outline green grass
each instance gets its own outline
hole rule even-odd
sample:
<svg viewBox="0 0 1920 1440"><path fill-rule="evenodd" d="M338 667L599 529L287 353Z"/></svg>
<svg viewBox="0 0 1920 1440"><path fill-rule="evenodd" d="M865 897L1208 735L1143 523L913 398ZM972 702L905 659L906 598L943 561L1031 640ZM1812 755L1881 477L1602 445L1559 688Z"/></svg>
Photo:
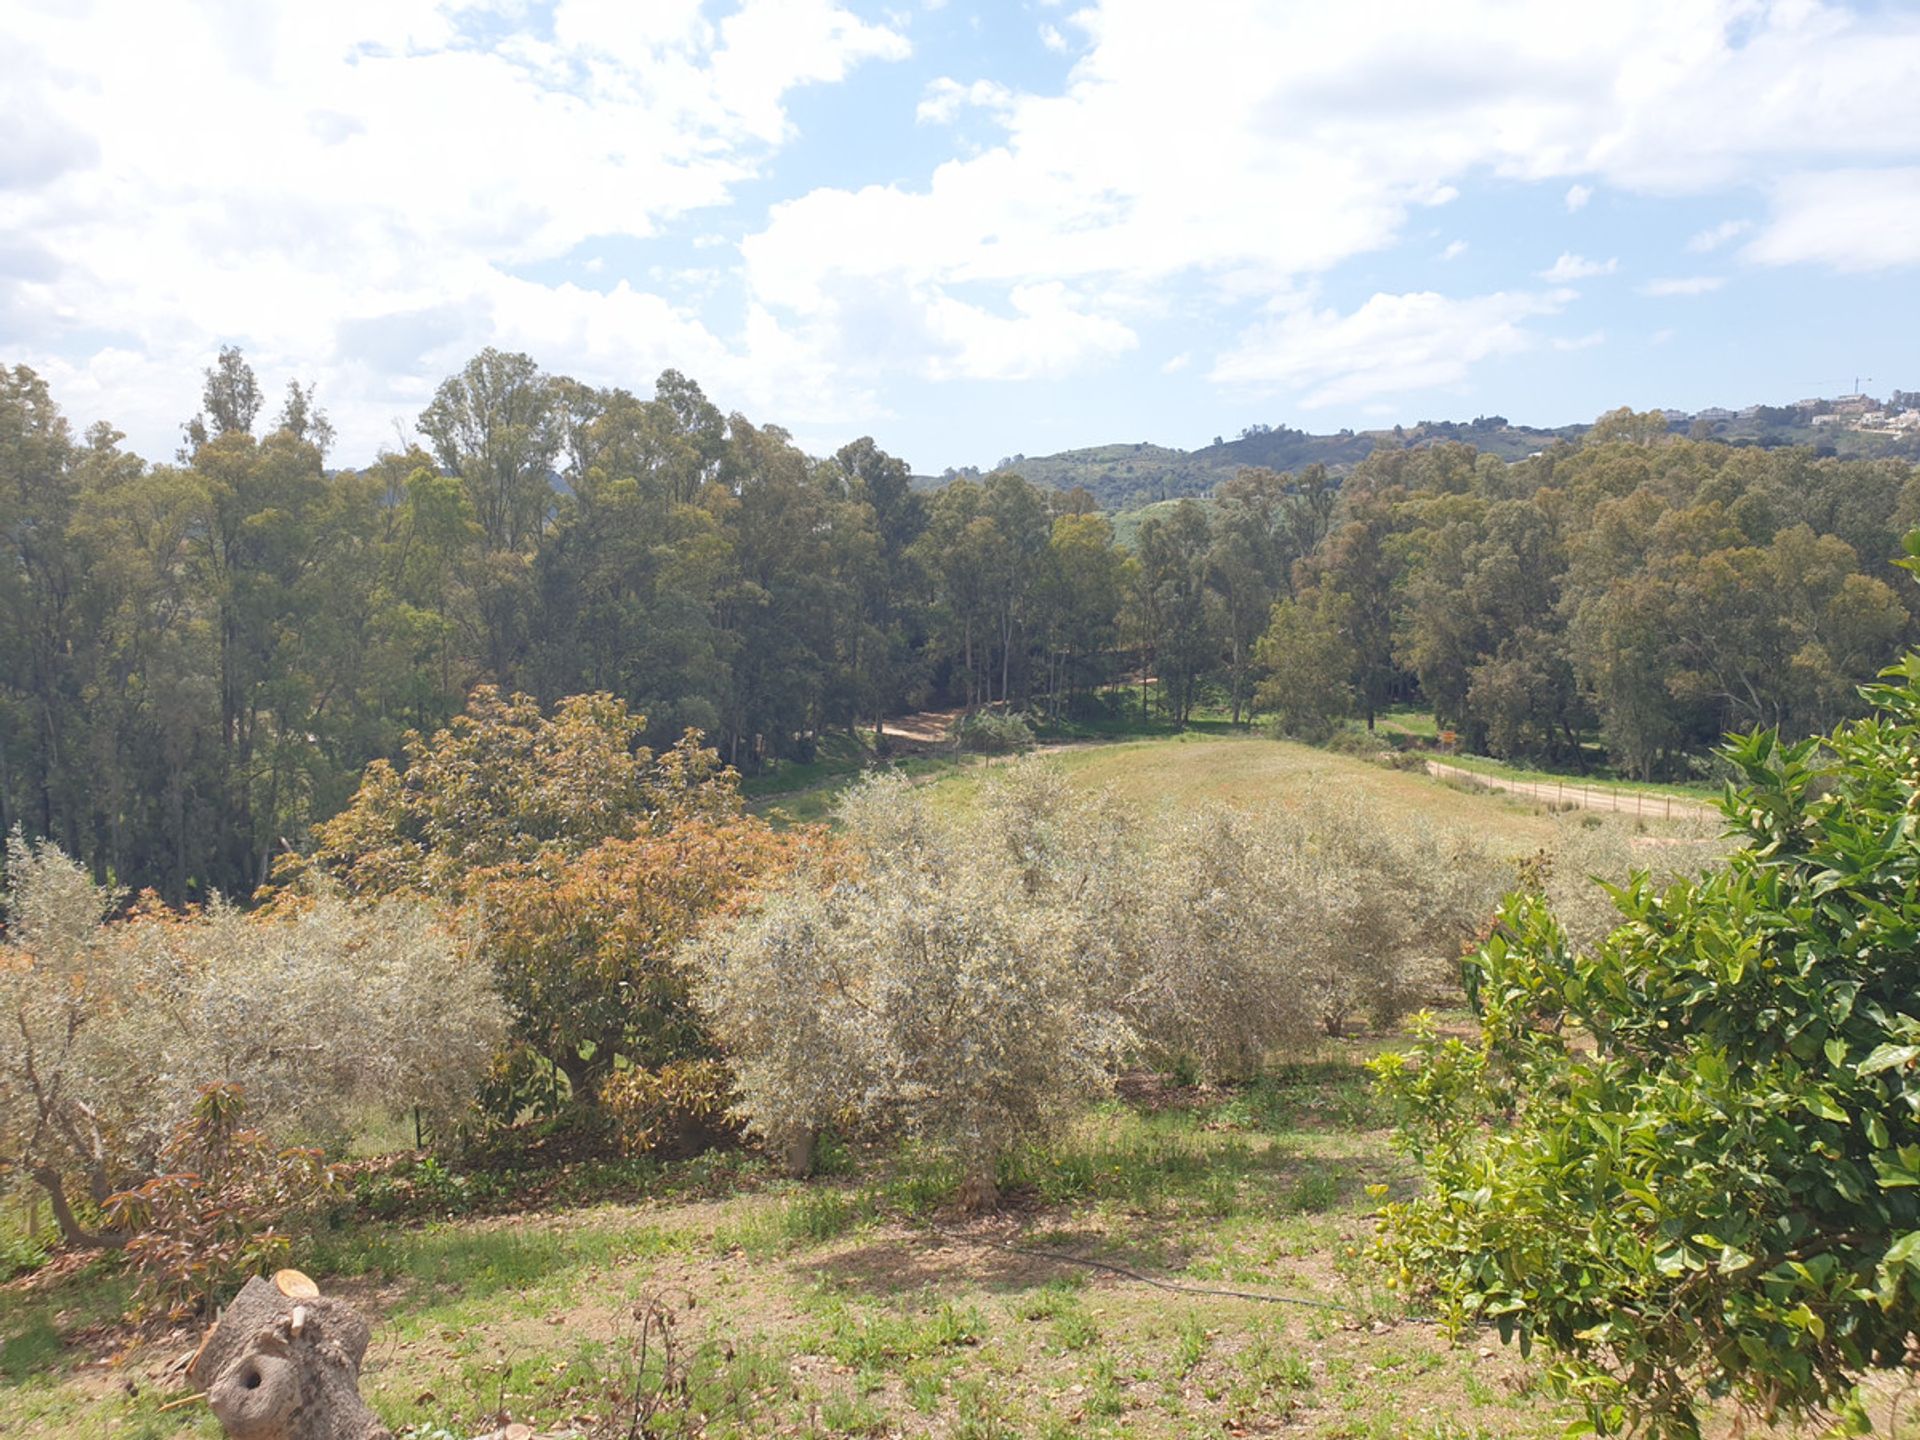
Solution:
<svg viewBox="0 0 1920 1440"><path fill-rule="evenodd" d="M478 1434L511 1417L543 1430L573 1425L662 1385L658 1331L641 1368L635 1314L657 1304L670 1316L674 1370L670 1400L645 1434L737 1438L773 1434L1198 1439L1245 1431L1355 1440L1543 1440L1562 1433L1572 1413L1543 1390L1538 1369L1484 1334L1452 1347L1433 1325L1413 1323L1366 1253L1373 1181L1404 1194L1413 1177L1390 1146L1361 1066L1378 1042L1341 1042L1241 1085L1179 1087L1141 1077L1050 1145L1030 1147L1008 1170L1009 1208L982 1221L953 1214L954 1174L911 1149L841 1144L835 1179L798 1185L761 1176L732 1194L665 1188L653 1199L412 1226L348 1224L303 1247L295 1261L375 1320L362 1391L397 1436ZM0 1431L10 1439L215 1440L212 1419L195 1408L160 1411L178 1392L146 1378L186 1337L148 1346L109 1325L126 1287L116 1263L102 1262L26 1292L0 1291ZM1033 1250L1099 1259L1187 1285L1282 1296L1328 1308L1159 1289Z"/></svg>
<svg viewBox="0 0 1920 1440"><path fill-rule="evenodd" d="M1237 1425L1306 1424L1308 1436L1361 1421L1376 1433L1410 1433L1419 1406L1519 1438L1556 1435L1567 1414L1540 1400L1520 1411L1491 1379L1473 1399L1434 1329L1399 1325L1363 1255L1371 1181L1407 1185L1359 1066L1373 1046L1349 1043L1242 1085L1182 1089L1153 1081L1089 1112L1055 1143L1026 1149L1006 1169L1009 1209L988 1222L954 1214L958 1175L911 1148L838 1145L835 1178L798 1185L741 1166L716 1171L744 1188L687 1188L664 1169L653 1199L409 1225L360 1221L302 1243L294 1262L375 1318L362 1392L397 1435L437 1426L456 1436L482 1432L504 1415L549 1429L634 1392L634 1308L652 1299L670 1307L681 1387L691 1408L655 1420L658 1435L1142 1436L1198 1440ZM111 1261L25 1297L0 1292L0 1428L12 1440L76 1436L213 1437L204 1413L168 1412L144 1373L181 1344L131 1349L112 1373L137 1380L131 1395L93 1361L128 1345L108 1327L126 1287ZM1295 1296L1334 1310L1161 1290L1033 1250L1081 1256L1184 1282ZM1529 1373L1505 1353L1489 1376Z"/></svg>
<svg viewBox="0 0 1920 1440"><path fill-rule="evenodd" d="M871 731L863 729L852 734L836 731L822 735L812 762L778 760L761 772L744 778L740 787L743 795L752 801L814 788L838 778L855 774L873 763L876 759Z"/></svg>
<svg viewBox="0 0 1920 1440"><path fill-rule="evenodd" d="M841 794L873 769L874 765L828 769L809 785L793 788L751 789L751 781L743 784L748 809L781 826L828 823ZM887 767L918 781L931 779L958 772L983 762L978 757L941 755L908 755L886 762Z"/></svg>
<svg viewBox="0 0 1920 1440"><path fill-rule="evenodd" d="M1383 734L1433 741L1437 739L1438 728L1432 711L1409 706L1392 708L1376 716L1376 729Z"/></svg>
<svg viewBox="0 0 1920 1440"><path fill-rule="evenodd" d="M1143 716L1138 687L1112 692L1104 698L1104 703L1080 716L1064 716L1042 722L1035 733L1043 744L1064 741L1162 738L1188 733L1227 735L1246 733L1251 726L1250 717L1243 714L1241 725L1234 724L1229 707L1213 699L1195 705L1186 726L1177 725L1157 709Z"/></svg>
<svg viewBox="0 0 1920 1440"><path fill-rule="evenodd" d="M1516 780L1587 785L1594 788L1708 801L1720 795L1719 785L1708 781L1644 782L1619 774L1608 763L1598 740L1590 737L1581 743L1592 762L1586 772L1537 768L1485 756L1464 753L1434 754L1433 758L1469 771ZM1438 731L1433 712L1413 707L1398 707L1381 713L1376 719L1376 733L1393 742L1438 741ZM1364 726L1357 721L1349 722L1346 734L1365 735Z"/></svg>
<svg viewBox="0 0 1920 1440"><path fill-rule="evenodd" d="M1497 795L1464 792L1420 772L1392 770L1359 758L1256 734L1213 735L1190 733L1171 737L1074 746L1055 752L1053 758L1075 782L1093 789L1107 789L1150 816L1165 810L1177 813L1199 803L1219 803L1249 809L1296 804L1311 791L1340 796L1343 802L1421 814L1436 823L1465 826L1509 845L1516 855L1546 842L1555 823L1537 806ZM964 808L971 803L986 770L971 766L930 780L930 797L938 807Z"/></svg>

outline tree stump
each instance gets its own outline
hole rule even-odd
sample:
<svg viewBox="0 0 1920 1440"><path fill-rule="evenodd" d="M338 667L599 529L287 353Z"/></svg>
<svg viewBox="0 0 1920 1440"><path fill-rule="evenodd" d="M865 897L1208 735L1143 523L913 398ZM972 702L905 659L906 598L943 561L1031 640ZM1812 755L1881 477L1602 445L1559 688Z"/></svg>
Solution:
<svg viewBox="0 0 1920 1440"><path fill-rule="evenodd" d="M253 1276L236 1295L187 1368L188 1380L205 1391L209 1407L232 1440L391 1440L391 1434L359 1397L359 1368L370 1338L370 1325L346 1302L321 1296L311 1281L296 1272L282 1271L273 1282Z"/></svg>

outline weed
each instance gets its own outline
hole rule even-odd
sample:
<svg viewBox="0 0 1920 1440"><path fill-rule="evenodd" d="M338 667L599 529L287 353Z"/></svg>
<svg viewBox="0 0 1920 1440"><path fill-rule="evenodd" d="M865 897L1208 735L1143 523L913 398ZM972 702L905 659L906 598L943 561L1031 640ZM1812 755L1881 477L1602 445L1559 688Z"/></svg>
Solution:
<svg viewBox="0 0 1920 1440"><path fill-rule="evenodd" d="M789 1202L782 1216L782 1227L786 1236L792 1239L822 1242L837 1238L872 1219L873 1207L870 1199L851 1200L842 1192L834 1190L808 1190Z"/></svg>
<svg viewBox="0 0 1920 1440"><path fill-rule="evenodd" d="M1083 1308L1074 1308L1062 1312L1055 1319L1053 1329L1054 1339L1061 1353L1086 1349L1099 1339L1099 1328L1092 1316Z"/></svg>
<svg viewBox="0 0 1920 1440"><path fill-rule="evenodd" d="M843 1392L835 1392L822 1403L819 1413L819 1423L828 1433L846 1435L875 1435L887 1433L889 1423L883 1410L868 1398Z"/></svg>
<svg viewBox="0 0 1920 1440"><path fill-rule="evenodd" d="M883 1314L859 1315L843 1306L836 1306L829 1316L828 1329L822 1343L826 1353L845 1365L864 1366L924 1358L939 1352L980 1343L989 1331L980 1310L970 1306L963 1310L947 1304L925 1320Z"/></svg>
<svg viewBox="0 0 1920 1440"><path fill-rule="evenodd" d="M0 1220L0 1283L39 1268L47 1261L49 1252L43 1236L28 1233L25 1228Z"/></svg>
<svg viewBox="0 0 1920 1440"><path fill-rule="evenodd" d="M912 1362L906 1367L903 1378L906 1396L910 1405L917 1411L927 1414L938 1408L948 1383L952 1367L950 1362L921 1360Z"/></svg>
<svg viewBox="0 0 1920 1440"><path fill-rule="evenodd" d="M1176 1324L1176 1363L1178 1374L1184 1376L1191 1373L1205 1356L1212 1338L1198 1314L1189 1311L1180 1317Z"/></svg>
<svg viewBox="0 0 1920 1440"><path fill-rule="evenodd" d="M1120 1415L1127 1406L1119 1384L1114 1360L1109 1356L1102 1355L1095 1360L1086 1380L1086 1410L1089 1415L1110 1418Z"/></svg>

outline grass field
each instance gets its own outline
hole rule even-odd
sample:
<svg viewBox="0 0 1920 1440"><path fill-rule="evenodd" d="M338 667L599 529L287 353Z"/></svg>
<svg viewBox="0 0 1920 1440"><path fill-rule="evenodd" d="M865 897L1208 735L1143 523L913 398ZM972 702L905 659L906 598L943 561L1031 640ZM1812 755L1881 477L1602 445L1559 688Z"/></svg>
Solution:
<svg viewBox="0 0 1920 1440"><path fill-rule="evenodd" d="M1299 804L1312 794L1344 804L1418 814L1434 823L1466 827L1521 854L1547 841L1557 822L1542 807L1519 799L1452 786L1417 771L1391 769L1359 758L1260 736L1190 734L1168 738L1062 746L1046 754L1079 785L1107 790L1146 813L1213 802L1250 809ZM937 805L966 806L994 762L976 763L931 774L926 781Z"/></svg>
<svg viewBox="0 0 1920 1440"><path fill-rule="evenodd" d="M1569 786L1611 791L1628 795L1668 796L1697 803L1710 803L1722 794L1720 786L1704 782L1683 784L1669 783L1644 783L1600 775L1582 776L1518 766L1483 756L1449 754L1434 756L1450 765L1482 774L1515 780L1551 783L1564 782Z"/></svg>
<svg viewBox="0 0 1920 1440"><path fill-rule="evenodd" d="M1288 1432L1327 1437L1557 1436L1570 1414L1542 1394L1525 1363L1476 1337L1455 1346L1404 1309L1366 1258L1370 1185L1407 1186L1357 1066L1369 1047L1354 1043L1240 1089L1166 1089L1147 1081L1089 1115L1065 1141L1014 1165L1010 1207L990 1220L959 1220L946 1209L954 1177L909 1153L842 1154L837 1177L800 1187L735 1154L662 1174L677 1192L654 1201L400 1227L350 1221L295 1258L324 1284L378 1317L362 1387L395 1433L474 1435L504 1417L552 1427L591 1416L622 1372L636 1304L667 1306L705 1427L662 1433L997 1437L1108 1435L1187 1437ZM178 1392L152 1374L194 1343L188 1333L141 1345L109 1327L124 1285L104 1264L58 1282L6 1294L0 1329L0 1432L12 1437L211 1437L218 1429L195 1410L160 1411ZM1191 1286L1269 1293L1299 1304L1168 1290L1053 1256L1093 1258Z"/></svg>

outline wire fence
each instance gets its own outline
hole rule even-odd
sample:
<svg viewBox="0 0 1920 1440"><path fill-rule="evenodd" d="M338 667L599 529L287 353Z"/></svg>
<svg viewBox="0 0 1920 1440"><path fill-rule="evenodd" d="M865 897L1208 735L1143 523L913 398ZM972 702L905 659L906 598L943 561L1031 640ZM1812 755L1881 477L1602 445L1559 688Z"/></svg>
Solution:
<svg viewBox="0 0 1920 1440"><path fill-rule="evenodd" d="M1719 816L1718 808L1657 792L1609 787L1564 780L1528 781L1488 775L1430 759L1426 769L1435 777L1462 782L1480 788L1512 794L1550 805L1621 813L1646 818L1685 819L1713 819Z"/></svg>

